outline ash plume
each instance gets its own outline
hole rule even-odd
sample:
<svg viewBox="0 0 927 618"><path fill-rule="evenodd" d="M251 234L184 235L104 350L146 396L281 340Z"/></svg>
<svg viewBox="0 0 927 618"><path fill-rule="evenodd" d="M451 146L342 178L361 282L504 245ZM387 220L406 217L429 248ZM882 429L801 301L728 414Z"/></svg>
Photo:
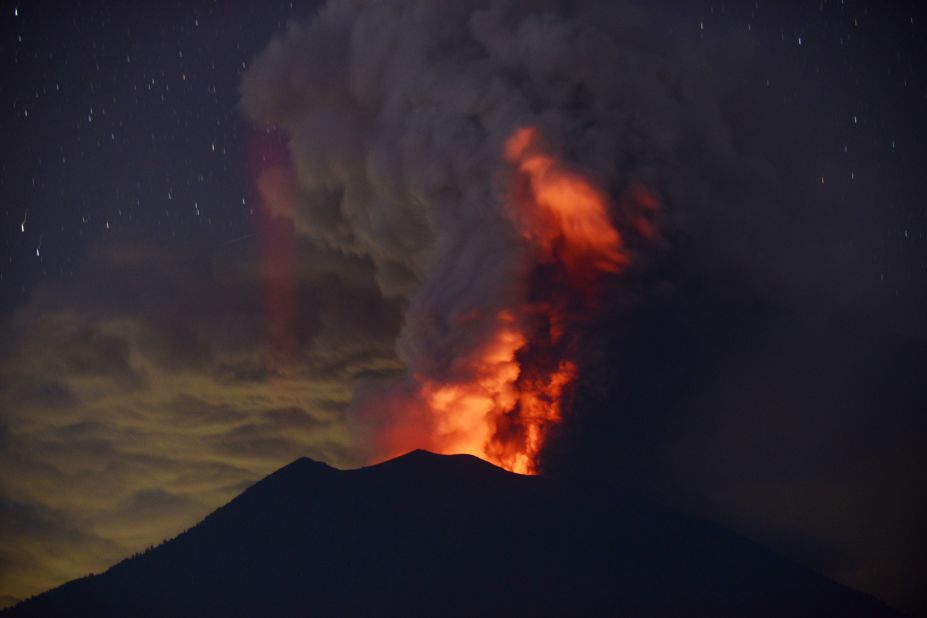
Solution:
<svg viewBox="0 0 927 618"><path fill-rule="evenodd" d="M535 471L550 430L562 420L569 423L570 403L592 381L615 382L614 375L583 371L583 365L607 362L596 336L626 313L679 292L672 265L685 251L703 261L734 260L749 271L779 277L782 260L773 259L775 230L781 227L779 204L788 200L777 165L757 154L764 138L738 133L750 98L734 78L747 77L747 54L710 54L652 35L632 10L589 1L580 12L559 2L402 0L391 2L330 0L310 23L292 24L257 57L243 78L243 107L252 120L288 135L296 204L281 210L299 233L332 252L367 260L384 300L403 301L406 310L396 346L408 374L393 384L358 384L353 413L371 433L372 458L418 447L474 452L518 471ZM614 255L584 284L570 274L565 220L546 242L537 220L528 224L512 207L529 171L505 153L521 130L535 135L530 154L554 161L543 173L576 180L600 197L605 216L591 227L614 226ZM533 420L525 418L529 399L544 408ZM473 429L490 410L495 414L486 427ZM533 196L532 218L546 198Z"/></svg>

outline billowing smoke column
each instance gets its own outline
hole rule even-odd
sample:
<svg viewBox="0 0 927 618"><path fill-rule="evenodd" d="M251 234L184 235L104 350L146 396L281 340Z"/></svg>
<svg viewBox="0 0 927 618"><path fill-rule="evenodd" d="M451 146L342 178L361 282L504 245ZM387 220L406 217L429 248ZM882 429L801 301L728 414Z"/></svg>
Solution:
<svg viewBox="0 0 927 618"><path fill-rule="evenodd" d="M536 2L396 0L390 2L331 0L309 25L293 26L256 59L244 80L244 107L257 122L270 123L289 136L300 203L292 214L298 232L343 255L367 258L384 298L405 298L407 308L396 346L408 375L387 385L367 385L357 389L352 413L371 431L372 459L416 448L472 453L519 472L533 473L549 430L568 413L573 386L582 368L582 336L605 292L633 263L634 251L657 235L658 207L638 164L626 166L629 119L621 113L629 97L613 73L626 63L622 50L590 20L570 19Z"/></svg>
<svg viewBox="0 0 927 618"><path fill-rule="evenodd" d="M463 314L454 311L437 319L465 330L472 329L481 335L460 350L451 350L451 371L435 377L426 366L413 374L412 398L407 395L395 403L404 426L410 407L425 409L414 421L425 433L411 438L439 451L473 453L517 472L533 473L548 428L560 421L579 368L574 357L579 313L587 312L596 301L601 276L620 272L630 259L622 250L621 236L609 219L606 196L578 172L567 168L544 150L535 127L517 129L505 144L504 160L511 168L511 186L500 206L516 234L506 257L519 259L514 268L506 265L505 272L511 305L486 311L476 307ZM387 429L382 436L390 451L404 451L411 445L405 427ZM420 324L431 319L425 306ZM407 332L415 328L416 321L408 323ZM642 203L653 208L653 200Z"/></svg>

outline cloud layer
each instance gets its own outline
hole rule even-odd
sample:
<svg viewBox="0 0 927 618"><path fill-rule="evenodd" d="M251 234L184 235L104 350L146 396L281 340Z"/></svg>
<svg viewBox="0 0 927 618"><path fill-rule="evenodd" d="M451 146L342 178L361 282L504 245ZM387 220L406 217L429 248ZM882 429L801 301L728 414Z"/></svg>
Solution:
<svg viewBox="0 0 927 618"><path fill-rule="evenodd" d="M2 329L0 448L3 536L0 552L0 594L34 593L86 572L103 569L115 560L179 532L265 474L304 454L345 467L362 463L343 417L355 377L397 371L392 342L399 316L387 301L366 302L377 290L371 279L352 275L358 260L325 257L304 243L299 245L294 279L301 332L293 333L293 354L283 361L274 352L261 292L276 275L240 248L177 249L136 243L100 246L73 284L37 287L29 303L7 318Z"/></svg>

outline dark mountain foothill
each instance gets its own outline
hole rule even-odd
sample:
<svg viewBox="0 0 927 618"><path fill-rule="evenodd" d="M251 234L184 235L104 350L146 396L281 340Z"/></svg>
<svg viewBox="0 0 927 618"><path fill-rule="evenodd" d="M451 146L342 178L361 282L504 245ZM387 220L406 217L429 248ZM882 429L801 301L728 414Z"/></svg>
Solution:
<svg viewBox="0 0 927 618"><path fill-rule="evenodd" d="M75 580L0 613L5 618L36 616L152 617L159 616L534 616L595 615L636 617L722 616L779 617L870 617L899 615L874 598L834 582L715 525L613 489L512 474L469 455L444 456L418 450L378 465L344 472L304 457L273 473L178 537L97 575Z"/></svg>

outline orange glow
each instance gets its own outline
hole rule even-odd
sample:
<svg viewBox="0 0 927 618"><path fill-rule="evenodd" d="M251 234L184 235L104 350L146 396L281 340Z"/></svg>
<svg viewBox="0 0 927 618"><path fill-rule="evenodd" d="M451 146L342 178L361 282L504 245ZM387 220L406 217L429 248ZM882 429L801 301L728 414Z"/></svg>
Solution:
<svg viewBox="0 0 927 618"><path fill-rule="evenodd" d="M518 231L544 253L547 259L562 262L572 276L584 278L606 272L617 272L628 263L628 258L622 251L621 237L608 218L606 196L583 176L564 167L551 156L539 149L536 128L521 128L508 140L505 150L506 160L517 167L528 184L510 206Z"/></svg>
<svg viewBox="0 0 927 618"><path fill-rule="evenodd" d="M432 440L439 451L449 453L468 453L486 459L514 472L529 474L535 473L536 458L542 446L545 428L561 420L561 401L566 390L576 376L576 364L564 359L553 371L528 375L518 358L518 353L526 347L527 341L510 313L504 312L498 316L499 329L467 362L474 379L461 383L437 383L421 379L421 395L434 417ZM505 423L511 425L506 432Z"/></svg>
<svg viewBox="0 0 927 618"><path fill-rule="evenodd" d="M477 348L471 358L456 360L466 362L471 380L463 383L444 384L423 380L421 391L424 400L435 417L432 439L442 452L473 454L490 460L487 448L493 437L492 419L517 407L520 395L517 385L521 370L516 355L527 341L511 314L504 312L497 316L497 328L492 338ZM528 468L517 469L514 465L507 465L508 469L528 473ZM504 464L500 459L493 458L497 463Z"/></svg>
<svg viewBox="0 0 927 618"><path fill-rule="evenodd" d="M563 420L580 369L575 356L579 326L596 301L602 277L621 272L631 261L618 230L610 219L607 195L579 172L563 164L543 148L536 128L518 129L505 144L503 161L511 171L511 183L504 211L524 244L527 276L538 281L512 281L513 287L526 290L523 301L489 316L473 311L449 317L455 327L487 333L464 357L452 359L451 378L437 379L427 375L413 375L413 400L400 404L421 424L422 432L411 431L409 427L392 427L380 437L391 455L422 446L438 452L473 454L517 473L537 474L540 455L551 429ZM630 203L627 223L643 238L654 235L650 213L658 208L657 201L644 189L636 186L620 204Z"/></svg>

